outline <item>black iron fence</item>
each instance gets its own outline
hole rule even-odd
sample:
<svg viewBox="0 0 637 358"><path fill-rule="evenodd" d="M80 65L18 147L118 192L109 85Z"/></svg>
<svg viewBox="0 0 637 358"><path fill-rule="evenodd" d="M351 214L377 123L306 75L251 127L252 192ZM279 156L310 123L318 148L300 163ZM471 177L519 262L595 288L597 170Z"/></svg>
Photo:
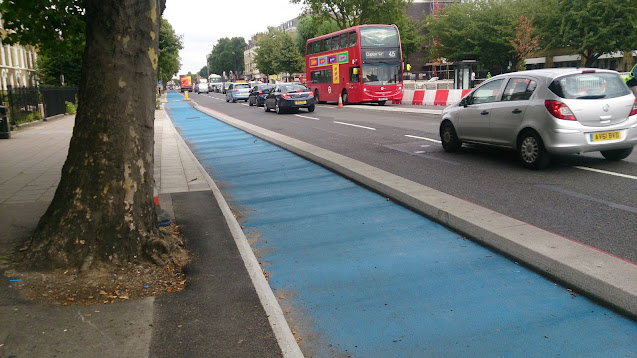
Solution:
<svg viewBox="0 0 637 358"><path fill-rule="evenodd" d="M9 122L13 125L40 119L39 104L40 102L38 88L32 88L22 87L14 88L9 86L7 91L2 91L0 95L0 99L3 105L8 107Z"/></svg>
<svg viewBox="0 0 637 358"><path fill-rule="evenodd" d="M52 116L66 113L66 102L70 102L77 105L76 98L78 89L73 87L42 87L40 91L42 95L42 100L44 105L45 117L50 117Z"/></svg>
<svg viewBox="0 0 637 358"><path fill-rule="evenodd" d="M18 124L32 121L42 119L39 105L42 104L44 109L44 118L66 113L66 102L76 103L77 88L69 87L44 87L40 88L32 87L12 87L10 85L6 91L0 91L0 105L8 107L9 122L14 126Z"/></svg>

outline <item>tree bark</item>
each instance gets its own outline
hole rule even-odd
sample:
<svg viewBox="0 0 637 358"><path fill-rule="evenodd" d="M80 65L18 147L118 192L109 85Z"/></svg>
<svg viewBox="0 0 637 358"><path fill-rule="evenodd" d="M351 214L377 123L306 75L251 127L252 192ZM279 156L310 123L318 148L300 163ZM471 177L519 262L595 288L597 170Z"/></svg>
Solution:
<svg viewBox="0 0 637 358"><path fill-rule="evenodd" d="M146 244L158 234L153 203L153 140L156 78L160 17L166 0L86 0L86 47L84 51L81 82L78 97L79 105L68 155L62 170L62 177L52 202L26 247L25 262L30 268L70 268L87 269L95 262L119 263L142 261Z"/></svg>

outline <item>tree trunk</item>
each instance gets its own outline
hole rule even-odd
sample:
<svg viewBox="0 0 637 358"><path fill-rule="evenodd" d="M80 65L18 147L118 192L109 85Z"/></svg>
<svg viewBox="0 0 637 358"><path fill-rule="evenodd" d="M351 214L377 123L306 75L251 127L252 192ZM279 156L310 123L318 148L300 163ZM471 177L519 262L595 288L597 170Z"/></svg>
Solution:
<svg viewBox="0 0 637 358"><path fill-rule="evenodd" d="M62 170L62 177L52 202L39 223L25 254L25 263L32 268L71 268L86 269L96 262L119 263L141 260L148 241L157 236L156 219L153 203L153 139L158 40L161 13L166 0L86 0L86 44L82 66L82 78L78 95L79 105L68 156Z"/></svg>

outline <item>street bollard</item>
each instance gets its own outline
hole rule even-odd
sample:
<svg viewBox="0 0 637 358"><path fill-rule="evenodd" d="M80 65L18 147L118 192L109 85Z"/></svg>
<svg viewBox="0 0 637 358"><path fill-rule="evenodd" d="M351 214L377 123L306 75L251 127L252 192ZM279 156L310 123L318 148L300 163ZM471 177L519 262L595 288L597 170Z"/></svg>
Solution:
<svg viewBox="0 0 637 358"><path fill-rule="evenodd" d="M8 117L8 107L4 106L0 106L0 139L10 139L11 137L10 127Z"/></svg>
<svg viewBox="0 0 637 358"><path fill-rule="evenodd" d="M186 89L185 94L185 98L187 101L188 97L188 92Z"/></svg>

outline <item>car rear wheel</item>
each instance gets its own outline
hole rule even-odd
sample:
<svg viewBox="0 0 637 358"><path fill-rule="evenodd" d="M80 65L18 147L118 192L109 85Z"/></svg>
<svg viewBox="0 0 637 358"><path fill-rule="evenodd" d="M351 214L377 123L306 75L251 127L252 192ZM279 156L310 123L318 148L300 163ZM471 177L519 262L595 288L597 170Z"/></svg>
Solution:
<svg viewBox="0 0 637 358"><path fill-rule="evenodd" d="M308 107L308 112L314 112L315 108L315 106L313 103L312 105Z"/></svg>
<svg viewBox="0 0 637 358"><path fill-rule="evenodd" d="M254 105L252 99L251 100L250 98L248 102L249 106L253 106Z"/></svg>
<svg viewBox="0 0 637 358"><path fill-rule="evenodd" d="M264 110L265 112L269 112L270 110L267 104L268 103L264 103Z"/></svg>
<svg viewBox="0 0 637 358"><path fill-rule="evenodd" d="M630 148L611 150L601 151L600 153L608 160L614 161L618 161L624 159L632 153L633 149L632 147Z"/></svg>
<svg viewBox="0 0 637 358"><path fill-rule="evenodd" d="M448 121L446 121L441 124L440 133L442 145L444 150L448 152L453 153L458 151L462 145L462 142L458 139L457 134L454 127L452 123Z"/></svg>
<svg viewBox="0 0 637 358"><path fill-rule="evenodd" d="M536 170L546 168L550 161L550 156L544 147L543 142L538 134L534 131L528 130L521 135L518 142L518 155L523 165L527 168Z"/></svg>

